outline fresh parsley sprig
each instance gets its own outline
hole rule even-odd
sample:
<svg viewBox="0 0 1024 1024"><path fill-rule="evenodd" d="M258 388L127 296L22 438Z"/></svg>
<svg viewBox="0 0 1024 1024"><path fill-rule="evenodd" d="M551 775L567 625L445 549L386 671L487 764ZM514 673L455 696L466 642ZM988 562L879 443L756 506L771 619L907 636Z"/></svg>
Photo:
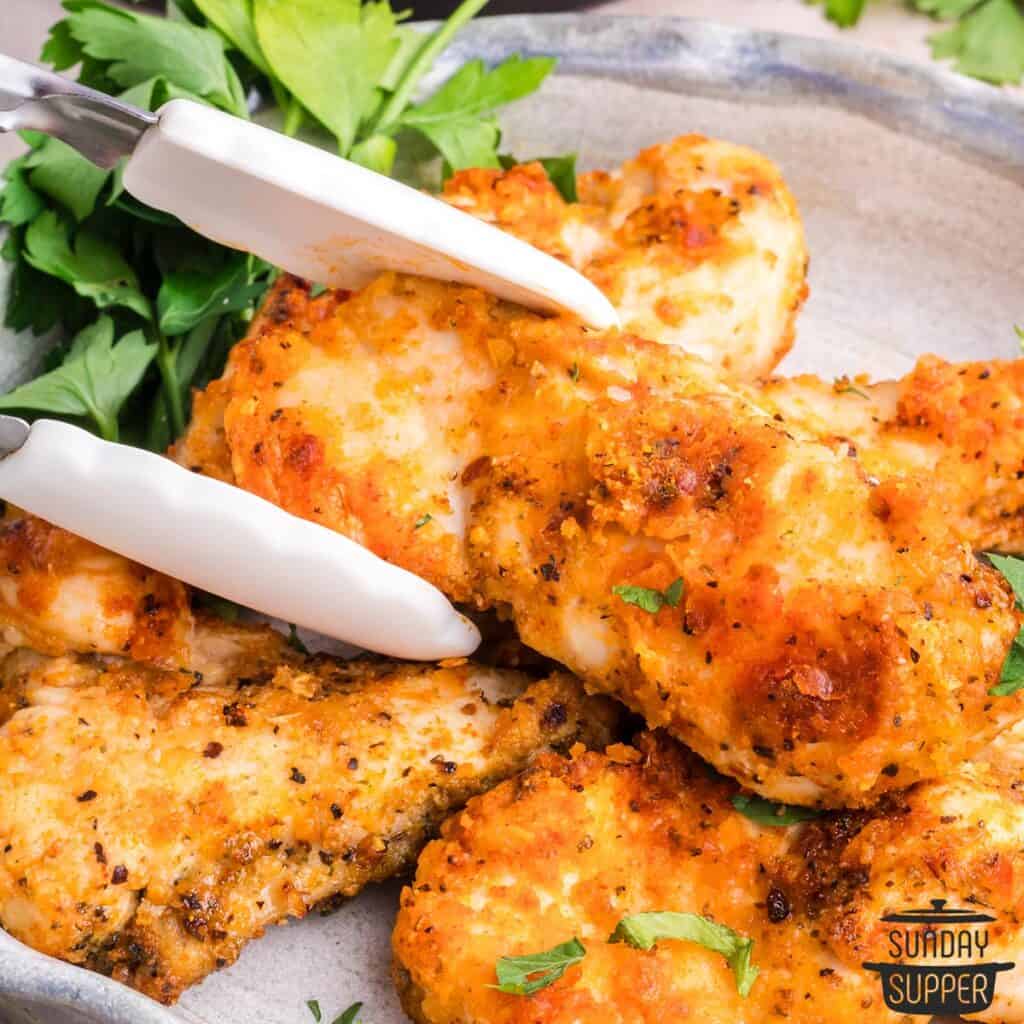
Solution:
<svg viewBox="0 0 1024 1024"><path fill-rule="evenodd" d="M950 59L958 72L995 84L1018 84L1024 76L1024 10L1018 0L909 0L909 6L939 21L951 23L948 28L932 35L929 40L933 57L938 60ZM840 27L849 27L858 23L866 7L868 0L824 0L825 15Z"/></svg>
<svg viewBox="0 0 1024 1024"><path fill-rule="evenodd" d="M360 1024L358 1016L363 1006L363 1002L355 1002L333 1020L330 1024ZM320 1024L323 1020L323 1013L319 1001L315 999L310 999L305 1003L316 1024Z"/></svg>
<svg viewBox="0 0 1024 1024"><path fill-rule="evenodd" d="M54 330L65 339L50 352L40 376L2 398L3 407L30 415L57 415L77 420L106 436L162 452L185 429L192 391L220 374L230 347L241 337L277 271L263 262L207 241L170 216L144 206L123 191L120 171L100 170L62 142L36 133L23 133L30 151L5 167L0 192L0 225L8 228L0 255L12 265L4 325L41 334ZM151 111L174 98L190 98L248 118L248 98L255 93L274 100L287 134L308 128L311 140L332 144L348 158L391 174L405 147L420 161L438 157L445 174L472 165L500 167L496 110L536 89L553 68L552 59L513 57L492 69L470 61L424 100L417 96L423 79L457 31L483 7L486 0L465 0L444 24L428 34L408 27L384 0L169 0L166 19L97 0L64 0L65 17L52 26L41 58L61 72L77 69L79 82ZM563 195L576 185L571 157L546 162Z"/></svg>

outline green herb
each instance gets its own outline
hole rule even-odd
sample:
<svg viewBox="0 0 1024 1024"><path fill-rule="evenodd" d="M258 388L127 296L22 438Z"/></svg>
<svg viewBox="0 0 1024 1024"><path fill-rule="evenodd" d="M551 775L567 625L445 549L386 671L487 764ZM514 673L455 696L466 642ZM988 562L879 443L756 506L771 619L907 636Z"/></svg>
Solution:
<svg viewBox="0 0 1024 1024"><path fill-rule="evenodd" d="M952 59L957 71L996 84L1018 83L1024 75L1024 11L1016 0L908 0L910 6L940 21L954 23L950 27L931 36L930 41L933 56L936 60ZM866 0L824 0L826 17L843 27L852 26L858 22L866 6Z"/></svg>
<svg viewBox="0 0 1024 1024"><path fill-rule="evenodd" d="M610 942L625 942L638 949L649 950L660 940L682 940L696 943L725 957L735 977L737 989L742 998L746 998L760 970L751 963L753 941L730 928L697 914L670 912L648 912L630 916L622 919L609 939Z"/></svg>
<svg viewBox="0 0 1024 1024"><path fill-rule="evenodd" d="M544 952L513 957L501 957L496 963L497 986L491 986L506 994L531 995L547 987L562 977L568 968L582 961L586 954L586 949L576 937Z"/></svg>
<svg viewBox="0 0 1024 1024"><path fill-rule="evenodd" d="M451 170L473 167L501 167L496 148L501 134L492 115L497 108L519 99L536 90L557 63L553 58L523 58L514 55L489 72L481 60L468 62L425 102L410 108L401 115L398 124L422 134L436 147Z"/></svg>
<svg viewBox="0 0 1024 1024"><path fill-rule="evenodd" d="M289 646L301 654L306 655L311 653L304 643L298 633L297 626L293 623L289 623L289 634L287 642Z"/></svg>
<svg viewBox="0 0 1024 1024"><path fill-rule="evenodd" d="M359 1013L363 1006L363 1002L355 1002L333 1020L331 1024L358 1024L357 1018ZM318 1000L313 999L307 1001L306 1005L313 1017L314 1021L320 1024L323 1018L322 1011Z"/></svg>
<svg viewBox="0 0 1024 1024"><path fill-rule="evenodd" d="M138 385L156 352L156 345L148 342L141 331L133 331L114 345L114 325L111 318L104 316L76 336L63 363L56 368L0 397L0 409L28 410L51 415L89 418L103 437L111 442L119 439L118 418L121 408Z"/></svg>
<svg viewBox="0 0 1024 1024"><path fill-rule="evenodd" d="M449 169L475 162L492 167L499 135L494 110L536 89L553 65L552 60L513 58L488 71L477 60L457 71L431 97L412 106L420 83L459 28L478 12L486 0L465 0L446 22L428 35L399 24L402 17L378 0L175 0L166 19L126 10L95 0L64 0L66 16L52 27L41 58L63 72L77 67L80 82L152 111L174 98L190 98L247 118L246 94L250 87L272 97L282 112L284 131L293 134L308 120L332 133L342 154L389 174L406 140L418 141L417 158L441 155ZM91 353L87 366L113 358L119 369L106 387L81 379L86 367L80 360L55 376L76 347L58 344L43 376L7 398L25 411L82 417L107 436L162 451L183 431L193 390L220 375L229 349L243 334L276 271L265 264L204 239L168 215L144 206L123 191L121 171L101 171L60 141L35 133L22 133L31 150L7 165L0 183L0 221L9 228L0 252L11 268L4 325L41 334L58 327L66 338L105 321L96 337L111 340Z"/></svg>
<svg viewBox="0 0 1024 1024"><path fill-rule="evenodd" d="M859 21L868 0L824 0L825 11L826 17L841 27L849 27L854 25Z"/></svg>
<svg viewBox="0 0 1024 1024"><path fill-rule="evenodd" d="M1014 325L1014 331L1019 341L1021 349L1024 350L1024 328L1018 325Z"/></svg>
<svg viewBox="0 0 1024 1024"><path fill-rule="evenodd" d="M836 388L835 390L837 394L842 394L853 393L864 399L869 399L870 396L862 390L850 384L846 384Z"/></svg>
<svg viewBox="0 0 1024 1024"><path fill-rule="evenodd" d="M1010 696L1024 688L1024 626L1018 633L1003 665L999 683L991 687L988 692L990 696ZM1024 559L989 553L988 558L995 568L1006 578L1014 592L1018 609L1024 609Z"/></svg>
<svg viewBox="0 0 1024 1024"><path fill-rule="evenodd" d="M358 1024L357 1018L359 1013L363 1006L363 1002L355 1002L333 1021L332 1024Z"/></svg>
<svg viewBox="0 0 1024 1024"><path fill-rule="evenodd" d="M651 614L656 614L666 605L673 607L678 607L682 597L684 586L681 576L671 584L664 592L639 586L623 585L613 587L612 592L618 596L626 603L637 607Z"/></svg>
<svg viewBox="0 0 1024 1024"><path fill-rule="evenodd" d="M730 798L734 808L750 820L760 825L776 827L786 827L817 818L820 813L812 809L772 802L751 794L739 793Z"/></svg>
<svg viewBox="0 0 1024 1024"><path fill-rule="evenodd" d="M414 529L418 530L432 521L432 515L428 513L421 516L414 524Z"/></svg>
<svg viewBox="0 0 1024 1024"><path fill-rule="evenodd" d="M196 592L194 599L197 605L227 622L238 622L243 607L225 598L205 592Z"/></svg>

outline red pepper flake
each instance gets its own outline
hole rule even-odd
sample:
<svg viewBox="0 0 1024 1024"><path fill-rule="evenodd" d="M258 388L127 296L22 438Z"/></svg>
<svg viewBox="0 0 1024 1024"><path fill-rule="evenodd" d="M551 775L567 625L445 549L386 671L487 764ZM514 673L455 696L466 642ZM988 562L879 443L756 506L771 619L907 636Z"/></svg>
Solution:
<svg viewBox="0 0 1024 1024"><path fill-rule="evenodd" d="M94 845L94 852L98 864L103 865L107 865L107 859L102 844L97 841Z"/></svg>
<svg viewBox="0 0 1024 1024"><path fill-rule="evenodd" d="M205 748L203 752L203 758L215 759L218 758L223 751L223 744L212 740Z"/></svg>

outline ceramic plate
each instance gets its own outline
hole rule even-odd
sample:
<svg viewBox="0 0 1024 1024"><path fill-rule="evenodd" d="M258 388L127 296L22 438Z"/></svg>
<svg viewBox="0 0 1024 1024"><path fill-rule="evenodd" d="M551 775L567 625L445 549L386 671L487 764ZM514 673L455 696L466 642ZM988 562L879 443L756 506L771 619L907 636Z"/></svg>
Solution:
<svg viewBox="0 0 1024 1024"><path fill-rule="evenodd" d="M812 256L811 297L801 319L797 344L783 367L831 376L864 371L880 377L902 373L920 353L934 351L952 358L1016 355L1020 351L1011 326L1024 322L1019 273L1024 261L1024 103L1011 95L929 66L914 66L852 45L753 32L682 19L616 19L588 14L481 19L462 33L435 74L439 79L470 56L495 62L512 53L556 55L562 63L540 94L510 109L504 117L506 147L522 158L577 150L583 168L612 166L648 144L693 131L755 146L779 162L805 216ZM311 1019L303 1003L316 997L330 1015L361 999L367 1024L400 1024L404 1020L390 985L389 934L397 904L397 884L371 890L329 918L310 917L251 944L235 966L208 979L169 1011L99 977L30 953L0 933L0 1019L16 1022L132 1024L302 1024ZM0 345L0 385L9 386L30 370L39 342L5 337Z"/></svg>

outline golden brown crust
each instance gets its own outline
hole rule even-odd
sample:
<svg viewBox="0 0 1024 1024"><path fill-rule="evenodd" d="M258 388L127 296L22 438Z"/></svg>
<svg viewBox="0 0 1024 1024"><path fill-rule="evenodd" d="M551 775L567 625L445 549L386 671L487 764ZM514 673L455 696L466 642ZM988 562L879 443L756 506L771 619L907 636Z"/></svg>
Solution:
<svg viewBox="0 0 1024 1024"><path fill-rule="evenodd" d="M1024 861L1018 838L1024 810L1011 781L967 773L949 782L920 786L870 812L843 812L794 828L760 827L737 812L729 801L736 789L664 736L646 734L632 747L541 760L525 774L470 802L423 852L414 882L405 890L393 938L396 979L407 1014L422 1024L598 1024L640 1024L695 1019L716 1024L824 1024L904 1021L884 1007L878 979L860 966L865 959L887 959L883 914L943 898L956 905L978 901L996 916L987 960L1019 960L1024 893L1019 880ZM761 971L747 1000L741 999L724 959L693 943L664 941L648 952L606 941L622 916L666 910L707 915L754 940L753 961ZM576 936L585 944L586 958L532 998L495 991L497 958L541 951ZM1009 979L989 1021L1021 1021Z"/></svg>
<svg viewBox="0 0 1024 1024"><path fill-rule="evenodd" d="M1021 715L1023 697L989 698L1020 621L1004 581L961 544L928 477L906 475L878 481L849 446L818 442L811 431L774 419L755 391L726 383L706 364L666 346L525 314L471 289L385 275L306 333L288 324L247 338L231 355L225 431L237 483L298 514L340 531L437 584L451 597L512 616L525 643L578 673L592 690L617 695L654 725L666 727L718 767L772 798L833 806L870 803L882 792L946 773ZM680 604L652 613L626 603L614 588L642 587L661 591L681 579Z"/></svg>
<svg viewBox="0 0 1024 1024"><path fill-rule="evenodd" d="M505 171L474 169L456 173L445 185L444 199L573 265L594 282L616 306L626 330L694 353L743 380L771 371L792 346L796 316L806 297L807 252L797 206L778 169L759 152L693 134L647 148L614 172L595 171L579 177L579 203L566 203L539 164L520 165Z"/></svg>
<svg viewBox="0 0 1024 1024"><path fill-rule="evenodd" d="M524 676L462 663L444 667L316 660L212 686L190 675L126 663L103 665L88 659L46 659L20 651L3 664L0 699L8 714L0 730L0 925L34 948L109 975L167 1003L211 971L234 961L244 944L272 924L306 914L313 906L346 898L408 867L443 818L470 797L521 769L537 751L579 742L606 743L619 713L609 704L584 697L577 681L562 673L534 683Z"/></svg>
<svg viewBox="0 0 1024 1024"><path fill-rule="evenodd" d="M767 381L763 397L789 419L817 430L822 436L855 445L867 470L879 477L917 473L927 475L939 501L945 502L951 526L977 550L1024 550L1024 361L996 360L952 364L936 356L924 356L907 376L896 382L839 381L835 386L809 376Z"/></svg>

